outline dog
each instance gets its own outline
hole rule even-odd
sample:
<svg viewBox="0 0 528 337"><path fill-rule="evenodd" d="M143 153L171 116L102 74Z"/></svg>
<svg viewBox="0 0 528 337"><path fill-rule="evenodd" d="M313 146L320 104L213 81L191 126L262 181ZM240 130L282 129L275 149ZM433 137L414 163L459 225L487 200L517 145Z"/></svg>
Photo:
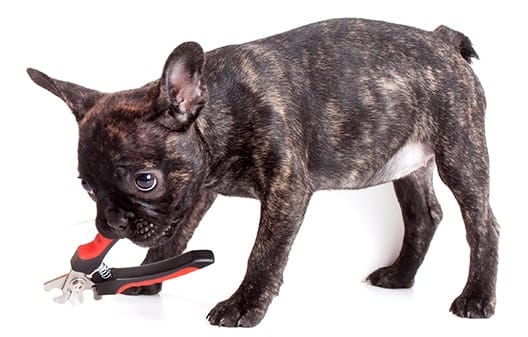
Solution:
<svg viewBox="0 0 528 337"><path fill-rule="evenodd" d="M199 222L218 195L257 198L262 204L257 236L249 258L245 277L232 296L216 305L207 316L210 324L231 327L253 327L262 320L274 295L278 293L290 249L301 224L311 196L316 190L364 188L392 181L402 211L405 231L400 254L393 264L376 270L366 278L374 285L386 288L410 288L443 214L431 184L435 168L458 202L462 213L471 253L467 283L450 308L455 315L472 318L487 318L494 314L498 250L499 226L489 205L489 162L484 132L485 98L482 86L470 66L471 58L479 58L468 37L445 26L430 31L378 21L359 19L334 19L308 25L253 42L219 48L205 53L197 42L185 42L176 47L166 61L160 78L137 89L112 93L104 93L50 77L34 69L28 69L30 79L66 102L77 120L79 129L78 168L83 187L97 203L96 228L108 238L127 238L140 246L149 247L144 264L181 254ZM161 284L130 289L128 295L155 294L161 290Z"/></svg>

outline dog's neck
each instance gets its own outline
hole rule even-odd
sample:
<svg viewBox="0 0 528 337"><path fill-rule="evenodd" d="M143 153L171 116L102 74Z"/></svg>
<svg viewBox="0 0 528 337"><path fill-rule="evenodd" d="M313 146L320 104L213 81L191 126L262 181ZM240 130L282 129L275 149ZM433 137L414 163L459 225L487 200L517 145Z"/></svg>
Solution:
<svg viewBox="0 0 528 337"><path fill-rule="evenodd" d="M229 149L229 145L234 136L233 129L228 127L222 127L226 122L232 118L231 110L224 106L223 102L219 101L209 101L202 111L192 128L188 132L193 132L193 139L199 144L200 154L204 159L205 165L205 172L204 187L212 189L219 193L226 194L230 194L222 187L225 176L228 172L232 162L230 159L236 149ZM215 93L210 93L210 97L216 97Z"/></svg>
<svg viewBox="0 0 528 337"><path fill-rule="evenodd" d="M239 101L240 97L236 92L237 80L236 70L227 66L219 68L217 64L229 56L216 54L208 56L208 60L204 76L209 94L209 100L200 113L192 128L196 139L200 144L201 154L206 160L206 175L203 186L216 192L222 194L246 197L256 197L248 173L240 169L246 167L252 159L247 146L245 138L251 133L243 119L248 117L252 109L251 102ZM236 106L232 100L237 100ZM232 107L237 106L236 112Z"/></svg>

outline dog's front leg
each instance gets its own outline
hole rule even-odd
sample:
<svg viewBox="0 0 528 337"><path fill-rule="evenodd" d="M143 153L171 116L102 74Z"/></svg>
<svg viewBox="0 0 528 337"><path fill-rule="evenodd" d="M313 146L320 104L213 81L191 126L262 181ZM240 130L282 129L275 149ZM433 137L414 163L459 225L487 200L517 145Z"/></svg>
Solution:
<svg viewBox="0 0 528 337"><path fill-rule="evenodd" d="M196 228L207 211L213 203L217 196L217 194L209 191L203 191L198 196L191 211L184 222L180 225L171 241L161 246L149 249L149 250L142 264L146 264L166 259L180 254L184 251ZM124 291L124 294L131 295L151 295L159 293L162 287L162 283L158 283L149 286L133 287Z"/></svg>
<svg viewBox="0 0 528 337"><path fill-rule="evenodd" d="M274 295L278 294L282 279L283 273L291 246L302 222L311 194L310 190L297 186L295 188L282 186L277 188L272 188L261 201L261 217L255 243L249 258L246 275L238 289L230 298L217 304L209 313L208 318L211 324L232 327L251 327L257 325L263 318Z"/></svg>

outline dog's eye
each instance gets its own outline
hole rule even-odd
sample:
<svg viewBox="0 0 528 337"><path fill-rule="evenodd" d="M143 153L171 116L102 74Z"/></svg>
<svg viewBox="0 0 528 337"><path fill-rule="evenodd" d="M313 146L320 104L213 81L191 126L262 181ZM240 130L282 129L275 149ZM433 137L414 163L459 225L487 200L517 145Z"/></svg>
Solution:
<svg viewBox="0 0 528 337"><path fill-rule="evenodd" d="M85 191L89 193L94 191L93 190L91 187L86 181L82 180L81 183L82 186Z"/></svg>
<svg viewBox="0 0 528 337"><path fill-rule="evenodd" d="M135 180L135 184L138 189L143 192L147 192L152 190L156 187L157 183L157 179L156 178L153 174L149 173L141 173L136 175Z"/></svg>
<svg viewBox="0 0 528 337"><path fill-rule="evenodd" d="M81 184L83 188L89 195L94 201L95 199L95 194L93 189L86 181L82 180L81 183Z"/></svg>

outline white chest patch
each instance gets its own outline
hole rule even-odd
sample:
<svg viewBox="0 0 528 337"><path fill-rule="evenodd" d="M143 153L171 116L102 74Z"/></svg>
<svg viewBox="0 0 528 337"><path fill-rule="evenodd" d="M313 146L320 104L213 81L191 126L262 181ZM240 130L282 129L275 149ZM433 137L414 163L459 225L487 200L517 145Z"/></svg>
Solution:
<svg viewBox="0 0 528 337"><path fill-rule="evenodd" d="M375 185L399 179L404 177L418 169L425 166L430 159L433 158L434 154L432 150L429 146L422 143L409 143L404 146L392 157L391 157L383 167L375 173L369 181L369 185Z"/></svg>

